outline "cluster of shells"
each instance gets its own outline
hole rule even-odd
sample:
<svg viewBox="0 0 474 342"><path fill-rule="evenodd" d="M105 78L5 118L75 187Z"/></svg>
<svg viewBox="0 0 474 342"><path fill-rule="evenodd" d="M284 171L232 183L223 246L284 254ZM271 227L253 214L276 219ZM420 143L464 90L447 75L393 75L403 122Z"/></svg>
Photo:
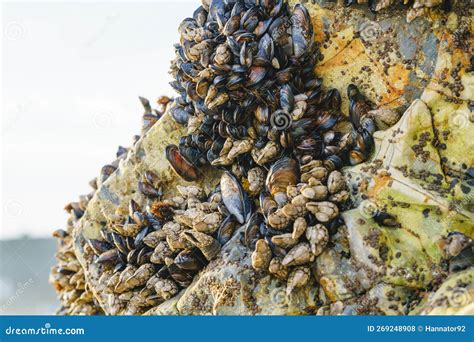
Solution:
<svg viewBox="0 0 474 342"><path fill-rule="evenodd" d="M119 147L116 154L116 159L109 164L104 165L101 169L100 176L91 180L89 183L92 189L90 193L79 197L79 201L68 203L64 208L70 215L65 229L58 229L54 231L53 236L58 239L58 250L56 254L57 264L51 270L49 281L54 287L58 293L61 306L57 313L67 315L93 315L102 314L103 312L100 306L97 302L89 285L85 278L84 270L76 256L74 248L73 230L76 223L82 218L89 202L92 198L101 184L105 182L115 171L118 167L120 161L125 159L130 149L120 146ZM153 110L148 100L144 98L139 98L145 110L142 119L142 135L146 133L159 119L165 113L166 105L171 100L164 95L158 99L159 108ZM139 140L140 135L133 136L133 145Z"/></svg>
<svg viewBox="0 0 474 342"><path fill-rule="evenodd" d="M191 18L184 19L179 28L180 43L175 45L176 57L172 63L171 74L175 80L170 84L178 92L170 111L176 121L187 126L187 135L182 137L178 146L172 144L166 148L167 159L177 174L187 181L198 180L202 166L208 165L224 170L218 188L222 202L217 204L218 212L204 214L191 207L191 216L207 226L206 231L184 221L180 213L174 215L173 222L185 226L196 234L208 234L215 246L225 244L232 233L242 227L240 241L250 250L253 268L287 281L287 294L310 281L315 258L322 252L337 229L344 224L338 213L346 207L349 196L340 168L345 165L355 165L367 159L373 147L372 135L378 124L388 126L396 122L398 116L392 111L377 112L376 121L370 104L353 84L347 88L350 105L348 119L341 112L341 96L336 89L325 90L313 71L318 54L313 44L313 29L308 11L298 3L291 12L284 1L216 1L199 7ZM377 219L393 224L394 218L381 212Z"/></svg>
<svg viewBox="0 0 474 342"><path fill-rule="evenodd" d="M180 43L175 45L176 57L172 62L171 73L175 80L171 84L179 95L171 101L168 97L159 98L160 110L153 110L147 100L140 99L145 108L143 134L157 121L166 109L177 122L187 126L187 135L180 138L179 145L169 145L165 152L171 167L186 181L198 180L204 167L222 168L221 181L210 194L193 185L177 186L179 196L168 198L164 196L164 182L151 169L144 172L136 188L146 199L141 206L133 200L117 208L115 215L102 227L100 239L88 239L84 249L101 273L97 291L108 296L106 313L139 314L177 295L214 259L234 235L248 248L254 270L287 281L287 294L308 283L312 276L315 258L326 248L331 238L344 223L339 213L347 207L349 195L340 168L362 162L368 158L373 147L372 134L379 125L392 125L398 118L392 111L383 111L373 115L370 104L354 85L348 85L347 92L350 100L349 119L341 113L341 96L336 89L323 90L321 81L313 72L318 53L313 43L313 29L308 11L300 3L292 10L281 0L253 1L213 0L210 4L204 1L191 18L185 19L179 27ZM52 280L60 293L65 311L91 313L85 305L74 306L75 299L83 295L92 300L72 249L71 230L56 233L72 256L68 259L58 252L59 266L52 271ZM100 178L95 182L95 189L117 169L118 161L126 156L128 150L120 147L116 162L103 167ZM381 212L378 218L389 225L395 219ZM75 273L81 280L83 289L77 290ZM77 217L82 216L86 202ZM70 208L75 215L75 204ZM78 266L65 268L65 264Z"/></svg>
<svg viewBox="0 0 474 342"><path fill-rule="evenodd" d="M50 281L54 286L59 295L59 299L62 304L61 308L58 310L58 314L73 315L91 315L100 314L101 310L95 301L92 292L86 282L83 269L74 252L72 233L75 224L82 216L89 201L93 193L86 196L81 196L79 202L71 202L65 209L69 212L70 216L68 220L66 229L58 229L53 234L59 241L57 254L56 252L57 265L52 268L50 275Z"/></svg>
<svg viewBox="0 0 474 342"><path fill-rule="evenodd" d="M195 275L220 253L221 243L226 237L217 235L217 231L223 220L220 207L222 200L221 192L217 190L207 196L202 189L195 186L177 186L180 195L163 201L159 178L152 172L146 170L143 182L139 183L138 189L147 199L146 209L140 208L136 202L131 200L125 214L120 206L117 210L117 217L123 219L105 226L101 232L103 240L87 240L95 255L94 262L103 266L105 271L99 281L102 286L101 290L109 295L108 308L111 315L122 311L126 314L137 314L177 295L180 290L189 286Z"/></svg>

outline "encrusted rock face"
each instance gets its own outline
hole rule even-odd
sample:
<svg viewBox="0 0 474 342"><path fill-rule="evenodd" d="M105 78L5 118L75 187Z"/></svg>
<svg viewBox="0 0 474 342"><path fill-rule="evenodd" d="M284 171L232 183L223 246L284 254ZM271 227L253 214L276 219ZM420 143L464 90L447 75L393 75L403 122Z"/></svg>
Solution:
<svg viewBox="0 0 474 342"><path fill-rule="evenodd" d="M346 115L349 102L346 92L347 85L353 83L374 104L372 116L381 130L374 133L375 147L369 160L356 166L344 168L341 175L335 174L323 184L299 189L311 198L318 198L317 190L339 193L342 188L338 185L342 178L348 201L341 215L345 222L336 233L326 236L323 229L305 233L308 241L325 241L309 264L286 275L281 261L265 259L265 246L257 247L262 252L259 261L242 242L245 227L239 225L228 241L179 293L172 283L160 282L151 284L162 297L145 305L134 304L135 292L113 293L108 285L137 284L148 266L120 269L120 280L115 270L97 264L94 248L87 241L104 240L100 230L107 224L116 221L117 214L133 200L140 207L146 206L147 198L139 188L146 172L151 171L159 178L162 194L167 199L179 195L178 185L196 185L209 194L220 182L222 171L206 166L199 170L200 176L196 182L186 182L171 169L165 154L166 146L177 143L187 130L174 121L168 112L144 131L143 136L112 166L102 171L96 191L87 200L79 216L71 224L59 254L68 256L62 262L76 268L62 271L70 277L77 273L71 286L69 278L51 277L62 294L63 313L214 315L355 314L474 314L473 283L474 275L472 243L474 236L472 135L474 128L472 112L473 84L472 46L459 40L459 36L471 34L469 13L456 7L449 14L435 9L409 23L405 22L406 11L393 7L382 9L375 18L366 8L354 6L347 8L331 3L314 4L307 2L314 28L315 40L322 55L314 68L323 81L323 87L338 89L342 96L342 109ZM253 171L254 183L245 185L246 190L259 189L259 171ZM288 290L286 278L303 285ZM254 266L263 264L276 272L269 273ZM147 122L156 121L149 110ZM73 302L83 293L84 301ZM292 243L293 235L281 243ZM291 8L298 1L290 1Z"/></svg>

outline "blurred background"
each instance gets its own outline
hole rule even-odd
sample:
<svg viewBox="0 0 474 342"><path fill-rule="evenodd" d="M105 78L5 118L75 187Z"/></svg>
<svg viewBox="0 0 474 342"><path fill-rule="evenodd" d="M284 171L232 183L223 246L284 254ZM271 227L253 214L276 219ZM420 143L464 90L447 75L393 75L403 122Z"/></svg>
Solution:
<svg viewBox="0 0 474 342"><path fill-rule="evenodd" d="M0 257L0 314L52 314L58 307L55 292L48 282L49 271L54 262L56 242L51 236L53 230L64 227L68 216L62 208L69 202L90 191L89 180L96 176L103 165L113 160L118 146L129 146L133 135L140 133L142 108L137 96L143 96L154 102L159 95L173 95L169 82L169 61L174 57L173 45L178 39L177 28L182 19L192 15L200 0L188 1L118 2L1 2L2 43L1 54L2 137Z"/></svg>

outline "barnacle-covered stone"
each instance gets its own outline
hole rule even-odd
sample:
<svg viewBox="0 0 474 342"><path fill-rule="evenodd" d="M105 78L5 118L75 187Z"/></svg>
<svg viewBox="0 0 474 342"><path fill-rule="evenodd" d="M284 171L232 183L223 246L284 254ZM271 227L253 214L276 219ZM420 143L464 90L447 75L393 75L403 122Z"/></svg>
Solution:
<svg viewBox="0 0 474 342"><path fill-rule="evenodd" d="M421 17L416 25L417 36L412 35L413 24L401 24L397 10L392 7L384 9L384 24L363 19L364 8L352 8L344 13L337 7L328 8L308 3L315 28L315 38L320 44L323 55L315 68L325 83L340 90L343 112L347 113L346 84L355 83L363 94L375 104L372 108L397 108L400 112L424 91L422 98L427 110L419 102L405 114L393 130L375 133L375 153L369 162L344 170L354 205L360 205L365 197L376 205L376 213L385 211L396 216L402 230L378 224L377 218L365 214L364 206L341 213L348 228L335 219L324 223L331 234L331 248L326 248L317 258L316 277L319 285L309 282L291 295L298 298L280 300L281 287L271 277L261 278L253 273L250 263L250 254L236 237L227 241L228 249L219 254L211 267L205 268L181 294L154 308L150 313L199 314L247 314L328 312L338 314L407 314L411 309L406 303L419 300L406 295L412 287L424 298L429 297L430 287L443 281L448 271L460 274L466 272L438 267L442 259L449 265L460 246L446 240L451 232L459 232L472 238L468 196L471 140L466 137L471 128L469 116L463 115L468 108L469 91L467 66L469 62L453 33L464 19L458 12L451 12L452 20L431 30L445 14L436 12L432 24ZM84 216L74 229L74 252L81 265L71 261L71 269L84 271L95 302L89 306L101 306L107 314L130 312L141 313L143 300L137 298L129 308L112 293L109 306L106 294L99 290L103 270L116 274L124 267L118 257L115 271L107 265L94 262L95 254L84 242L88 239L100 239L99 230L102 222L109 222L118 201L128 203L131 196L128 189L142 179L134 174L135 170L146 171L150 164L164 182L163 193L171 199L175 194L176 175L170 172L161 152L167 144L177 144L178 137L187 133L165 115L146 131L146 136L131 150L132 158L123 158L107 176L99 180L99 190L85 209L83 204L72 210L76 217ZM344 166L343 159L311 155L305 152L300 158L303 185L329 187L330 172ZM281 146L292 146L291 137L273 130L249 152L252 157L249 163L244 152L232 161L232 169L242 168L238 176L247 190L245 170L266 145L273 145L275 153L266 159L257 159L263 168L280 157ZM204 67L213 61L205 56L210 47L200 43L211 33L203 25L207 19L195 20L181 36L201 45L193 50L188 46L185 53ZM56 269L54 278L59 289L71 293L62 297L72 312L81 312L80 297L88 301L91 296L79 294L72 286L84 284L80 271L72 275L73 285ZM304 119L303 111L313 111L311 102L317 99L308 94L306 99L295 92L291 115L293 122ZM198 184L209 192L219 181L219 171L204 167ZM330 192L327 198L342 210L349 204L339 205L350 194L346 189ZM301 185L286 188L286 193L291 205L296 196L301 203ZM455 70L459 61L463 90L459 85L451 86L450 72ZM180 201L175 209L185 210L188 205L204 210L198 199ZM270 132L264 127L250 127L247 133L254 139ZM243 130L223 127L221 133L236 135L230 141L242 140ZM328 22L329 31L336 31L329 42L318 26L320 22ZM394 50L379 57L378 47L387 41ZM195 72L190 67L187 72L198 77L213 77L210 71ZM307 224L314 228L316 214L306 212ZM276 267L283 256L273 257L268 268ZM234 298L256 298L251 306ZM239 76L231 75L232 87L242 81ZM323 167L329 174L318 175L314 167ZM336 147L343 148L354 142L349 138ZM290 222L283 227L284 234L290 233L292 226ZM282 62L272 60L271 66L285 68ZM278 83L288 77L283 71L276 78ZM188 85L185 90L190 98L196 96ZM463 312L470 309L468 304L453 310ZM301 242L310 241L305 234L296 238ZM224 74L226 66L218 66L217 73ZM441 79L429 81L433 74L441 75ZM337 150L331 146L322 153L332 153ZM364 291L365 295L356 292L354 283ZM160 230L162 223L153 222L154 228ZM429 90L415 85L429 83ZM151 294L150 306L158 305ZM355 59L354 67L343 63ZM225 116L226 125L235 119ZM278 233L267 226L269 235ZM215 83L224 82L226 77L220 77ZM417 260L415 271L410 260ZM141 198L133 197L145 208ZM83 304L84 312L89 312L88 305ZM430 312L435 306L431 305L425 312ZM429 139L423 144L426 131ZM229 24L228 34L234 33ZM245 54L244 58L248 64L249 55ZM196 307L195 302L207 303ZM379 304L368 305L377 299ZM204 113L197 113L200 121ZM334 234L333 226L340 227ZM282 253L277 248L271 253ZM410 191L402 183L410 185ZM136 296L133 290L130 300Z"/></svg>

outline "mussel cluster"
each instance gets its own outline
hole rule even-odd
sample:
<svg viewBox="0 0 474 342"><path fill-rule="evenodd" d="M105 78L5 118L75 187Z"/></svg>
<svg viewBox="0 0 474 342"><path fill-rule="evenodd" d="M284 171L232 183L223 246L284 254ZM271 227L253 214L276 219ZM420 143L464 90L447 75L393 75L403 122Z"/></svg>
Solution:
<svg viewBox="0 0 474 342"><path fill-rule="evenodd" d="M72 233L74 228L74 224L82 217L86 209L88 203L97 189L97 179L90 181L93 191L87 195L80 196L79 201L69 203L65 208L69 215L66 229L58 229L54 231L53 236L58 239L58 250L56 254L57 264L51 270L49 280L53 285L58 293L62 305L57 313L64 315L95 315L103 313L99 306L96 302L91 291L85 280L84 270L77 258L74 250Z"/></svg>
<svg viewBox="0 0 474 342"><path fill-rule="evenodd" d="M277 156L279 144L274 145L291 123L292 117L301 118L305 103L308 111L316 111L316 102L321 98L320 81L314 77L313 68L317 56L313 47L313 31L310 17L304 6L298 4L291 14L287 4L280 0L276 1L212 1L209 6L205 3L196 10L193 17L185 19L179 27L181 42L175 46L176 57L172 64L171 73L175 80L170 84L181 95L176 97L171 112L176 121L188 125L188 135L181 138L179 147L173 147L174 153L168 157L175 169L181 170L183 163L190 171L208 163L216 166L231 165L235 160L241 165L250 166L258 161L260 165ZM195 179L197 172L185 175L190 179ZM303 95L306 91L310 96Z"/></svg>
<svg viewBox="0 0 474 342"><path fill-rule="evenodd" d="M351 100L353 132L343 134L334 128L348 123L340 111L341 97L337 89L323 90L319 79L314 75L314 66L318 56L313 43L313 30L309 13L303 5L297 4L291 14L284 1L212 1L209 6L203 5L196 10L193 17L185 19L180 26L181 42L176 45L176 59L172 62L171 73L176 80L170 83L179 94L174 100L171 110L172 117L178 122L187 125L188 135L182 137L178 146L170 145L166 153L172 167L186 180L190 181L199 178L198 168L206 164L218 167L232 167L235 173L246 174L254 166L267 166L282 154L296 150L307 157L328 159L340 167L346 161L352 164L365 160L372 146L371 135L375 128L374 121L366 114L370 109L356 87L351 85L348 90Z"/></svg>
<svg viewBox="0 0 474 342"><path fill-rule="evenodd" d="M268 272L282 279L288 279L288 294L311 279L311 265L343 222L339 215L349 197L342 174L338 170L345 165L355 165L367 159L374 145L372 135L376 129L376 124L370 112L371 106L355 85L348 85L347 94L350 100L349 117L342 115L340 93L335 89L323 90L321 81L313 72L318 53L313 43L313 29L308 11L298 3L291 12L284 1L213 1L209 4L205 3L195 11L193 18L187 18L180 25L180 43L175 46L177 58L172 62L171 73L175 79L171 84L178 93L171 108L171 114L176 121L187 126L187 135L181 138L179 145L168 145L166 156L172 167L184 180L191 181L199 178L201 166L208 164L223 170L220 186L228 220L243 228L241 242L252 251L252 265L256 270Z"/></svg>
<svg viewBox="0 0 474 342"><path fill-rule="evenodd" d="M132 198L126 210L119 206L116 211L117 221L106 224L101 231L101 239L88 239L88 245L94 255L91 260L102 267L102 274L99 283L102 287L101 291L107 295L107 312L113 313L138 314L178 294L180 290L189 286L197 273L219 254L222 245L229 241L233 234L238 222L243 223L250 213L250 201L243 202L241 197L243 190L237 180L231 174L229 179L223 178L220 185L212 192L207 194L198 186L177 186L179 196L163 200L158 178L152 171L145 171L143 182L139 182L138 189L146 197L146 208L142 209Z"/></svg>

